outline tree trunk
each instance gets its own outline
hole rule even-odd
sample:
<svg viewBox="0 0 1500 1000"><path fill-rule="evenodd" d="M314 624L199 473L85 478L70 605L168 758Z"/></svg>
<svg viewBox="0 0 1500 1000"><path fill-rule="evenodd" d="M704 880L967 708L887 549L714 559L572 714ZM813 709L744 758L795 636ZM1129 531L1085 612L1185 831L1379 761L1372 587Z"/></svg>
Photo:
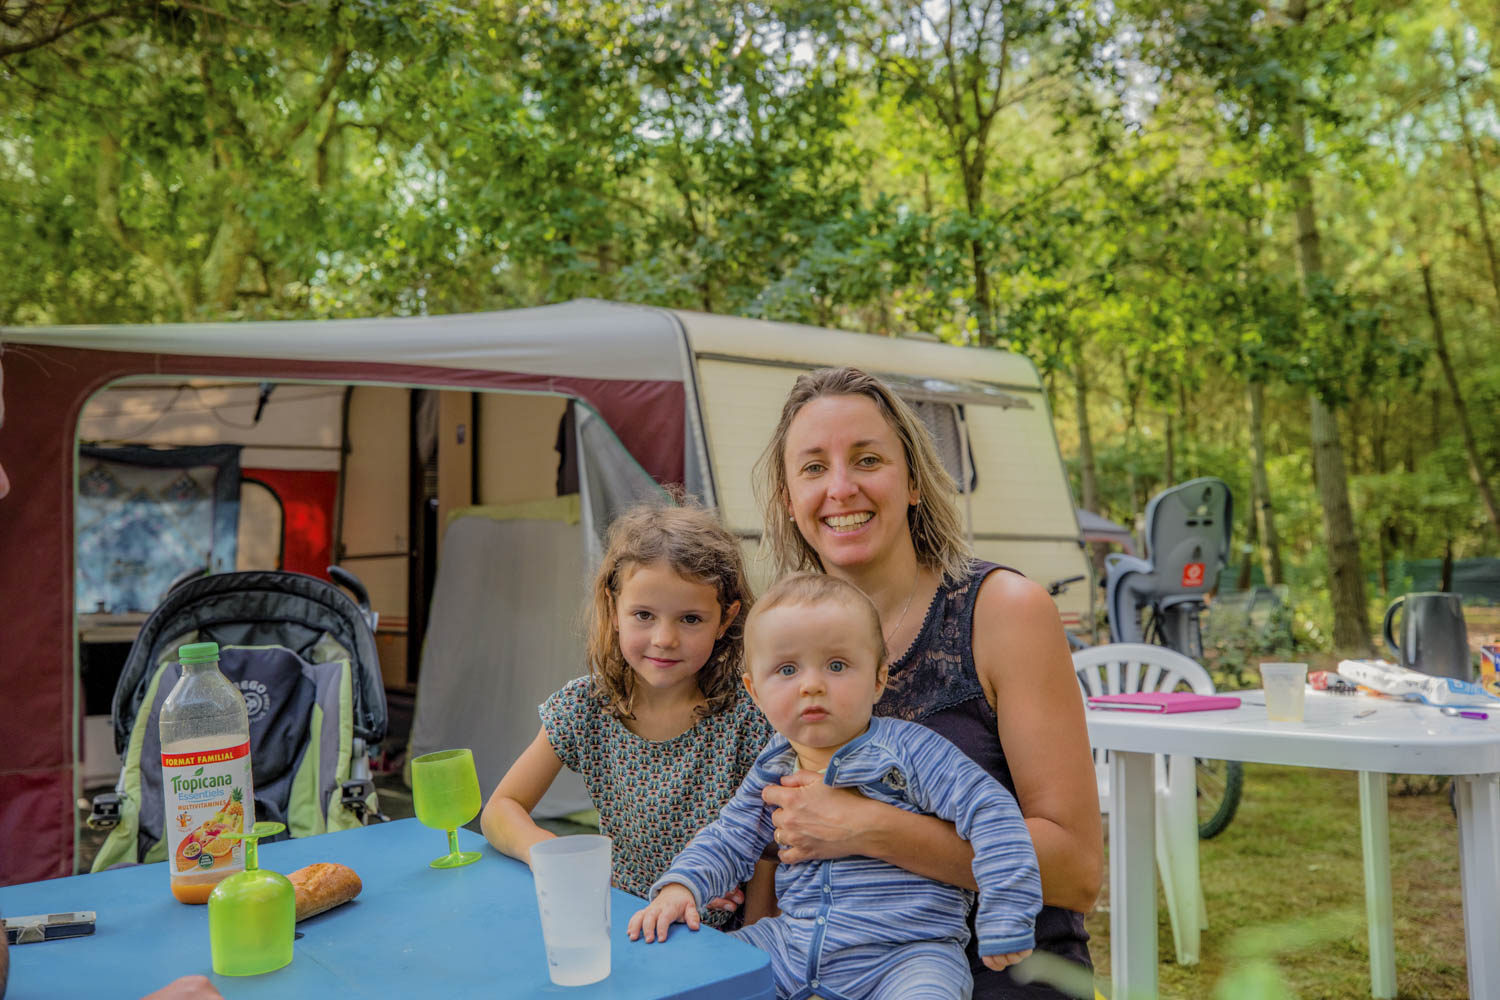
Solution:
<svg viewBox="0 0 1500 1000"><path fill-rule="evenodd" d="M1251 416L1252 472L1253 487L1252 492L1256 505L1256 522L1259 530L1264 574L1268 584L1278 586L1285 582L1278 535L1266 468L1264 434L1263 383L1251 382L1249 388Z"/></svg>
<svg viewBox="0 0 1500 1000"><path fill-rule="evenodd" d="M231 203L225 207L222 220L211 243L209 252L202 266L202 285L205 295L205 304L211 308L217 318L234 309L240 283L248 257L255 245L255 233L237 206Z"/></svg>
<svg viewBox="0 0 1500 1000"><path fill-rule="evenodd" d="M976 236L970 239L971 260L974 282L974 292L971 307L975 318L980 345L984 347L994 346L996 339L993 327L992 302L988 276L987 254L982 239ZM986 167L983 145L971 155L967 155L961 146L958 151L964 189L966 207L971 219L977 221L984 204L984 191Z"/></svg>
<svg viewBox="0 0 1500 1000"><path fill-rule="evenodd" d="M1444 593L1452 593L1452 579L1454 566L1453 549L1453 540L1451 536L1445 540L1444 554L1441 566L1440 585L1439 590Z"/></svg>
<svg viewBox="0 0 1500 1000"><path fill-rule="evenodd" d="M1377 534L1377 542L1379 563L1378 570L1379 584L1383 598L1388 601L1390 597L1390 585L1388 569L1387 525L1382 525Z"/></svg>
<svg viewBox="0 0 1500 1000"><path fill-rule="evenodd" d="M1079 438L1080 490L1080 502L1083 509L1095 513L1099 513L1096 464L1087 404L1089 388L1086 363L1080 348L1074 365L1075 409ZM1107 548L1105 543L1091 543L1089 547L1090 559L1098 578L1102 579Z"/></svg>
<svg viewBox="0 0 1500 1000"><path fill-rule="evenodd" d="M1311 440L1320 502L1322 506L1330 585L1334 616L1334 644L1337 651L1369 656L1371 648L1364 585L1357 537L1347 490L1347 478L1335 415L1314 392L1310 397Z"/></svg>
<svg viewBox="0 0 1500 1000"><path fill-rule="evenodd" d="M1432 286L1430 262L1424 252L1420 259L1426 301L1433 328L1435 348L1452 400L1468 460L1470 476L1478 491L1497 538L1500 538L1500 514L1495 495L1483 470L1482 461L1472 429L1466 406L1447 347L1443 326Z"/></svg>
<svg viewBox="0 0 1500 1000"><path fill-rule="evenodd" d="M1075 401L1075 415L1078 426L1081 494L1081 506L1088 511L1099 513L1095 459L1087 403L1089 387L1086 366L1081 354L1074 365Z"/></svg>
<svg viewBox="0 0 1500 1000"><path fill-rule="evenodd" d="M1175 481L1175 423L1173 414L1169 411L1166 415L1166 420L1164 442L1164 488L1173 485Z"/></svg>
<svg viewBox="0 0 1500 1000"><path fill-rule="evenodd" d="M1353 395L1348 405L1346 421L1348 425L1348 446L1347 450L1348 470L1351 475L1358 476L1364 473L1363 453L1360 430L1365 424L1362 401L1358 395Z"/></svg>
<svg viewBox="0 0 1500 1000"><path fill-rule="evenodd" d="M1318 490L1322 509L1334 621L1335 649L1363 656L1371 655L1371 643L1360 554L1349 497L1343 451L1335 415L1314 390L1309 399L1311 439ZM1293 112L1290 122L1294 148L1302 158L1289 181L1296 209L1299 257L1305 287L1323 276L1320 244L1311 173L1312 163L1307 151L1306 124L1300 109ZM1291 0L1287 13L1300 28L1306 16L1306 0Z"/></svg>
<svg viewBox="0 0 1500 1000"><path fill-rule="evenodd" d="M1378 474L1384 474L1388 469L1387 448L1390 419L1390 397L1382 397L1376 409L1377 416L1373 426L1371 436L1373 470Z"/></svg>
<svg viewBox="0 0 1500 1000"><path fill-rule="evenodd" d="M1459 113L1458 119L1466 150L1469 175L1482 239L1486 252L1489 270L1497 306L1500 307L1500 264L1490 226L1486 204L1486 196L1479 171L1479 154L1467 118L1467 108L1464 102L1461 86L1455 90Z"/></svg>
<svg viewBox="0 0 1500 1000"><path fill-rule="evenodd" d="M1251 588L1253 579L1253 565L1258 549L1257 509L1259 505L1259 498L1252 480L1250 509L1246 518L1246 541L1241 551L1235 589L1245 592Z"/></svg>
<svg viewBox="0 0 1500 1000"><path fill-rule="evenodd" d="M991 347L996 343L991 306L991 294L989 285L985 250L980 240L974 238L971 242L971 254L974 273L974 299L972 306L975 316L980 346Z"/></svg>

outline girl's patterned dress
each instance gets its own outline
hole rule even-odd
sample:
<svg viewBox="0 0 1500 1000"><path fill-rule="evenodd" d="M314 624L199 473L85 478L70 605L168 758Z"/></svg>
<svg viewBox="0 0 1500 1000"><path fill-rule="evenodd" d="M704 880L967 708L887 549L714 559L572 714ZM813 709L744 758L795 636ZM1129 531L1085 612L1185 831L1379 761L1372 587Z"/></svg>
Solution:
<svg viewBox="0 0 1500 1000"><path fill-rule="evenodd" d="M553 750L566 767L582 775L599 816L600 832L611 836L614 886L645 899L651 886L698 831L717 818L722 805L731 798L774 731L743 689L729 709L697 721L689 730L669 740L649 741L628 730L593 693L590 677L574 679L540 706L539 712ZM725 926L734 916L716 911L702 914L710 926Z"/></svg>

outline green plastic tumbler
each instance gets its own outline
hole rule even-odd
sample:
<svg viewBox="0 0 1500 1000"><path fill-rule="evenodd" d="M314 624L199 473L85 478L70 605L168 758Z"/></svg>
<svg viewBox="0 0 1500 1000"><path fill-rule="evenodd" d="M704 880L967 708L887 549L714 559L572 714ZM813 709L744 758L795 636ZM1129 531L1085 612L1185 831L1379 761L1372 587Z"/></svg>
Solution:
<svg viewBox="0 0 1500 1000"><path fill-rule="evenodd" d="M214 973L231 976L253 976L280 969L292 961L296 910L295 891L290 881L281 873L258 869L256 838L277 834L286 828L281 823L257 822L250 832L222 835L245 840L245 871L226 878L215 887L208 901L209 930Z"/></svg>

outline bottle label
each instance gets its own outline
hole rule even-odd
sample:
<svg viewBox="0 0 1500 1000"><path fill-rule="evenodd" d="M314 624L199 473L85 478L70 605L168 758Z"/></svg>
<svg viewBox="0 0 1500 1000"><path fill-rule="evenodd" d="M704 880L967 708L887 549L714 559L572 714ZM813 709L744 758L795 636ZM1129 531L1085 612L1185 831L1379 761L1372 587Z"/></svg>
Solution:
<svg viewBox="0 0 1500 1000"><path fill-rule="evenodd" d="M162 753L167 842L174 875L243 870L243 846L240 840L225 838L225 834L246 832L245 810L251 801L251 764L248 741L237 746L189 752Z"/></svg>

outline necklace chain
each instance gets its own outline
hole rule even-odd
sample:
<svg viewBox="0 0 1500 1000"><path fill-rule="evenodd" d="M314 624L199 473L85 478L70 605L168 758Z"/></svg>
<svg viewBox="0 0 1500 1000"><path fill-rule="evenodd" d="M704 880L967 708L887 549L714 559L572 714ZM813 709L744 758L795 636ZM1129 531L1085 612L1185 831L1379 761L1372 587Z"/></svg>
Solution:
<svg viewBox="0 0 1500 1000"><path fill-rule="evenodd" d="M921 569L920 562L914 574L912 587L904 606L895 624L889 633L883 636L888 647L893 641L893 637L897 635L914 598L920 576Z"/></svg>

